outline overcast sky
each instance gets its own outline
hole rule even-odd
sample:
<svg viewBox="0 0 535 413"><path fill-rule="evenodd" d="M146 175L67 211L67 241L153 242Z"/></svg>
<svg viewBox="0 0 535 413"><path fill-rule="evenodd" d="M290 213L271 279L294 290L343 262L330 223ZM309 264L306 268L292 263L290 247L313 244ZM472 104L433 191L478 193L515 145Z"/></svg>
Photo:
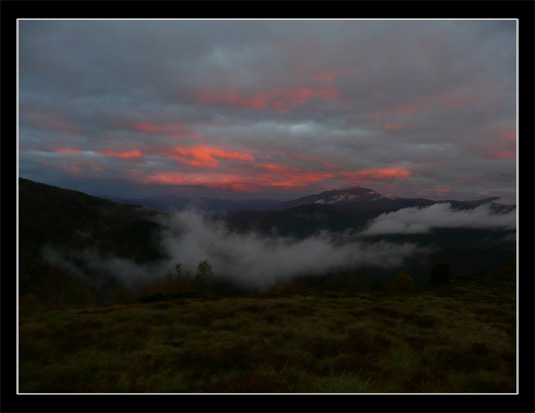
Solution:
<svg viewBox="0 0 535 413"><path fill-rule="evenodd" d="M200 20L20 20L19 25L19 176L94 194L139 197L159 193L203 194L216 197L289 199L326 190L364 186L385 195L439 199L473 199L499 195L504 203L516 202L516 20L389 20L234 21Z"/></svg>

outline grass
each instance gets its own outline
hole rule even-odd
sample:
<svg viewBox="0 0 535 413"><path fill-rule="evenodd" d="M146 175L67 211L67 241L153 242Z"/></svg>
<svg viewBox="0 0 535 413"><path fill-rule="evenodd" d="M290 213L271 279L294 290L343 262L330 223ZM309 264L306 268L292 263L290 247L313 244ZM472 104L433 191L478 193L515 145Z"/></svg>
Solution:
<svg viewBox="0 0 535 413"><path fill-rule="evenodd" d="M162 302L116 305L105 307L21 309L19 332L19 386L22 393L306 393L512 393L516 390L516 306L514 285L503 282L466 279L432 290L401 294L361 293L356 294L302 295L273 298L229 298L211 299L185 298Z"/></svg>

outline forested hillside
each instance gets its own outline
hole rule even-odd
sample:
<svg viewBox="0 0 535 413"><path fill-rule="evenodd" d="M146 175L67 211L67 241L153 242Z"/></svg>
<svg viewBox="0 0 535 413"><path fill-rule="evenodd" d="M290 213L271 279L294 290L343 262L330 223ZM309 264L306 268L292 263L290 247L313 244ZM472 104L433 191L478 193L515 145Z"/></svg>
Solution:
<svg viewBox="0 0 535 413"><path fill-rule="evenodd" d="M50 264L45 255L49 250L61 250L68 254L88 248L96 249L100 254L118 256L141 263L162 259L155 237L160 226L154 221L157 212L138 207L120 204L84 194L80 192L63 189L19 178L19 275L21 295L32 293L45 303L57 303L82 296L90 297L93 292L90 291L59 266ZM107 282L112 292L115 287L115 280L111 277ZM87 277L92 277L87 270Z"/></svg>

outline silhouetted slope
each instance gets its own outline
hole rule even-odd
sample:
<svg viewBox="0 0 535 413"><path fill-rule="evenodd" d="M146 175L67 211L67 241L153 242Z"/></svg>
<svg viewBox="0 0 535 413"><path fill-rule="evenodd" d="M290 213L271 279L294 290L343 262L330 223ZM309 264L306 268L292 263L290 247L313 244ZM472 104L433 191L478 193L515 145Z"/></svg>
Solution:
<svg viewBox="0 0 535 413"><path fill-rule="evenodd" d="M144 263L160 259L162 254L158 249L157 235L160 227L154 220L157 212L130 205L124 205L95 197L76 191L64 189L19 178L19 240L21 293L32 292L44 298L54 282L61 284L69 275L63 270L47 263L43 254L44 248L49 247L69 252L95 249L104 256L111 256L129 259L138 263Z"/></svg>

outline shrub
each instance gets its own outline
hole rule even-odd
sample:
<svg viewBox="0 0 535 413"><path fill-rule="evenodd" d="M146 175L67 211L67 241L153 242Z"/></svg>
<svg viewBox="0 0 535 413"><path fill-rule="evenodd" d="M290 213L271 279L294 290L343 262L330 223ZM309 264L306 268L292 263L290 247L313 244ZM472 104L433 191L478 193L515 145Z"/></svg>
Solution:
<svg viewBox="0 0 535 413"><path fill-rule="evenodd" d="M402 292L406 292L410 291L414 289L414 283L413 279L407 272L403 271L401 271L396 277L394 280L393 284L393 288L395 291Z"/></svg>
<svg viewBox="0 0 535 413"><path fill-rule="evenodd" d="M33 311L39 307L39 302L37 298L34 294L30 293L28 293L21 297L19 301L19 305L21 309L22 310L29 311Z"/></svg>

